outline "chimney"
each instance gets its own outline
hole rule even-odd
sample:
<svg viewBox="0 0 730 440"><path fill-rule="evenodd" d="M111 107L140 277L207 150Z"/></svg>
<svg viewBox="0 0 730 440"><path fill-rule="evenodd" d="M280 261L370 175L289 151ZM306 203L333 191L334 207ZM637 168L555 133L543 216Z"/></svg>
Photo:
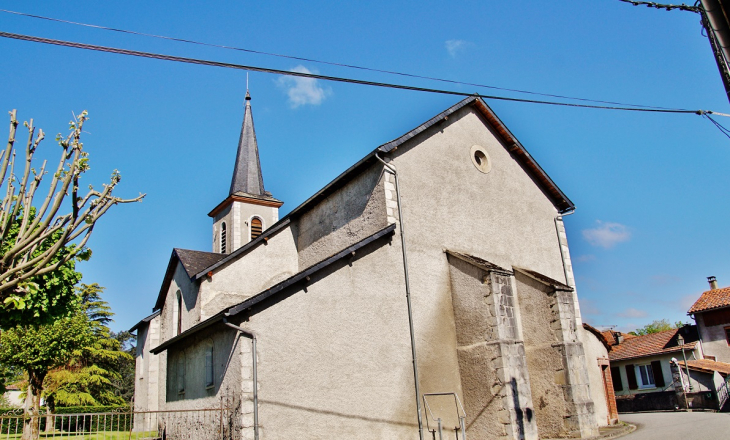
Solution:
<svg viewBox="0 0 730 440"><path fill-rule="evenodd" d="M717 282L715 276L708 276L707 279L709 283L711 290L714 290L718 288Z"/></svg>

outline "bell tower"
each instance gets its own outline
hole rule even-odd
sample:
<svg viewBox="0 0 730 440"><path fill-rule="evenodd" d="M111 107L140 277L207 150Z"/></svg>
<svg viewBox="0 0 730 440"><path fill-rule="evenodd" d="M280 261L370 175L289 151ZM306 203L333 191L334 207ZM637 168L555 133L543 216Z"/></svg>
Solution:
<svg viewBox="0 0 730 440"><path fill-rule="evenodd" d="M279 220L278 209L284 203L272 197L271 193L265 191L261 169L251 107L251 97L247 89L245 98L244 115L235 164L228 197L213 209L208 215L213 218L213 252L228 254L261 235L264 230Z"/></svg>

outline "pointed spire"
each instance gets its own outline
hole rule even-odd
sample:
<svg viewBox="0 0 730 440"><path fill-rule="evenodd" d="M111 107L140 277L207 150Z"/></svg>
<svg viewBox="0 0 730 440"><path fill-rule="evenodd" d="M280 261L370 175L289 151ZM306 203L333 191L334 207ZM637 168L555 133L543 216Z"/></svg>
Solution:
<svg viewBox="0 0 730 440"><path fill-rule="evenodd" d="M229 194L230 195L240 192L255 195L266 196L261 170L258 150L250 102L251 98L250 94L247 89L245 100L245 107L243 123L238 148L235 166Z"/></svg>

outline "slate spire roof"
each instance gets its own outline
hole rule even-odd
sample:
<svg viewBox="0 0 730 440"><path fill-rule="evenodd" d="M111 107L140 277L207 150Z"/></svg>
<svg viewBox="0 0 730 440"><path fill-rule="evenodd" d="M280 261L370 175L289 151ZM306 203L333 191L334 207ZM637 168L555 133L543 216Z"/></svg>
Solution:
<svg viewBox="0 0 730 440"><path fill-rule="evenodd" d="M251 107L251 96L247 90L245 100L245 105L244 116L233 175L230 188L229 195L241 193L252 195L266 196L260 164L259 155Z"/></svg>

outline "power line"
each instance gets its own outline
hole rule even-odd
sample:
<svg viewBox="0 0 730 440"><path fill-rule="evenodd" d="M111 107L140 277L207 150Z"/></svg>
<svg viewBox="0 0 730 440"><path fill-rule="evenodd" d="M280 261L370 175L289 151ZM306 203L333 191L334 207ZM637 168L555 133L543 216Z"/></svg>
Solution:
<svg viewBox="0 0 730 440"><path fill-rule="evenodd" d="M706 113L702 113L704 114L702 116L706 118L714 125L719 129L721 133L723 133L726 137L730 138L730 130L720 124Z"/></svg>
<svg viewBox="0 0 730 440"><path fill-rule="evenodd" d="M692 6L684 4L679 5L675 4L665 4L654 2L648 1L626 0L619 0L619 1L632 4L635 6L644 5L651 8L664 9L668 11L675 10L679 10L700 13L702 9L698 6Z"/></svg>
<svg viewBox="0 0 730 440"><path fill-rule="evenodd" d="M208 43L187 39L159 35L97 25L72 21L8 10L0 9L1 12L32 18L116 32L198 45L239 51L256 54L283 58L342 67L408 77L483 88L555 98L622 106L661 109L669 109L664 107L651 106L575 97L537 92L473 83L400 72L373 68L349 64L326 61L296 56L268 52L231 46ZM635 3L628 0L620 0Z"/></svg>
<svg viewBox="0 0 730 440"><path fill-rule="evenodd" d="M387 88L451 95L460 96L474 96L489 99L507 101L571 107L658 113L693 114L714 113L703 110L642 108L580 104L507 97L420 87L398 84L362 80L342 77L338 77L261 67L175 56L81 43L3 32L0 32L0 37L47 44L125 55L216 67L228 68L323 80Z"/></svg>

